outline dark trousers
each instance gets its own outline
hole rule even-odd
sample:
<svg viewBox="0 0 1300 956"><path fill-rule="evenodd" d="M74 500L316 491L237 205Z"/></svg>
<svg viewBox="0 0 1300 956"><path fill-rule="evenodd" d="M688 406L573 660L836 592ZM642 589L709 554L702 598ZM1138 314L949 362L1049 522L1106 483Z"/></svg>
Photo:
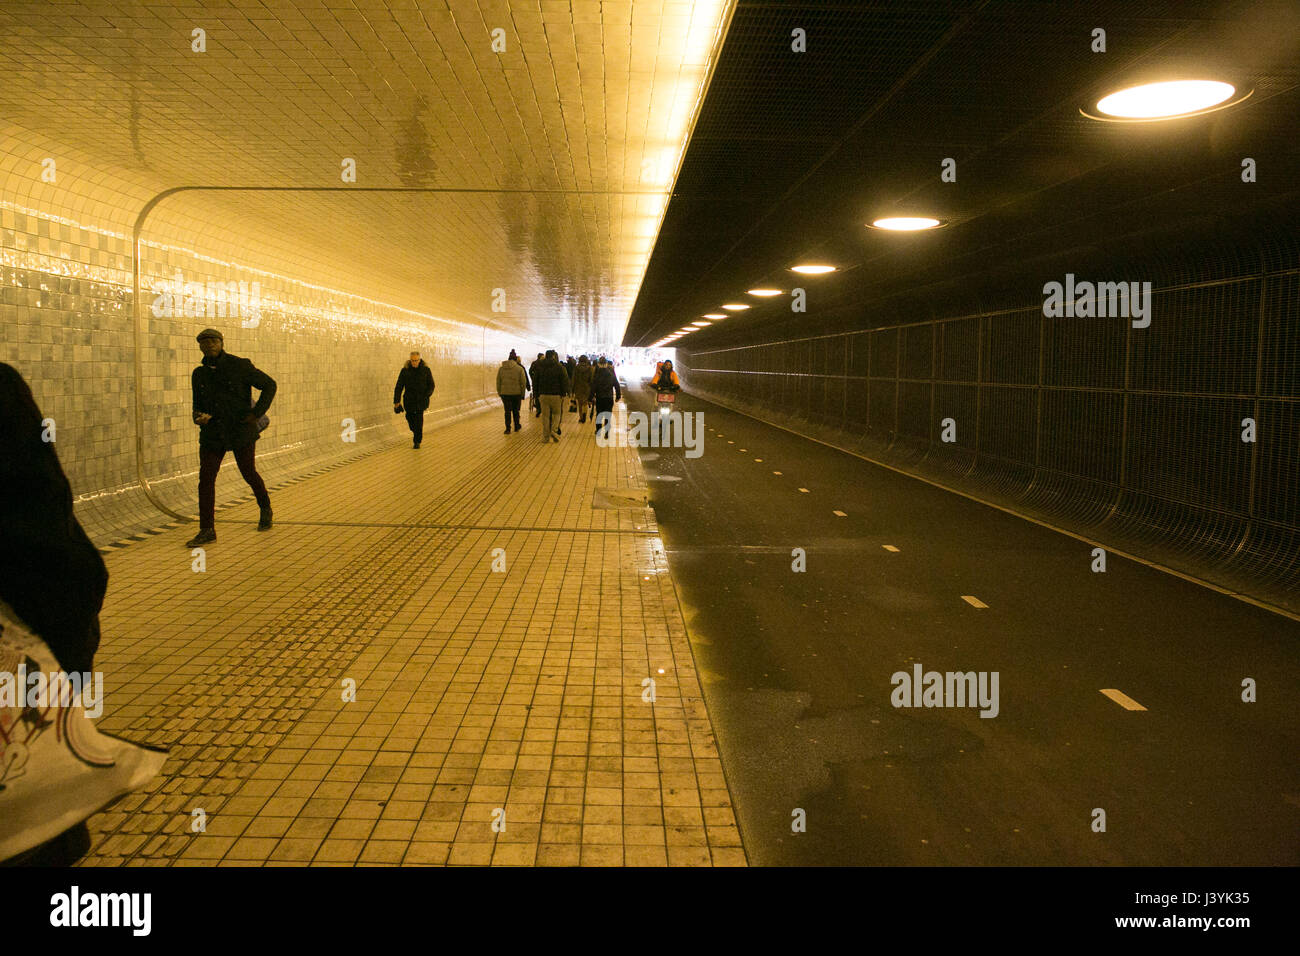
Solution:
<svg viewBox="0 0 1300 956"><path fill-rule="evenodd" d="M226 452L222 449L204 448L200 447L199 497L200 527L211 530L214 526L215 481ZM233 452L240 474L253 492L260 508L270 509L270 501L265 485L255 467L255 441Z"/></svg>
<svg viewBox="0 0 1300 956"><path fill-rule="evenodd" d="M504 408L505 424L507 428L511 427L513 416L513 425L515 429L521 428L520 417L520 413L523 395L501 395Z"/></svg>
<svg viewBox="0 0 1300 956"><path fill-rule="evenodd" d="M422 441L423 421L424 411L413 411L409 409L405 413L406 420L413 437L413 441L418 444Z"/></svg>
<svg viewBox="0 0 1300 956"><path fill-rule="evenodd" d="M610 425L614 403L614 398L611 396L607 398L599 398L594 399L595 405L595 412L596 430L599 432L603 426L605 436L609 435Z"/></svg>

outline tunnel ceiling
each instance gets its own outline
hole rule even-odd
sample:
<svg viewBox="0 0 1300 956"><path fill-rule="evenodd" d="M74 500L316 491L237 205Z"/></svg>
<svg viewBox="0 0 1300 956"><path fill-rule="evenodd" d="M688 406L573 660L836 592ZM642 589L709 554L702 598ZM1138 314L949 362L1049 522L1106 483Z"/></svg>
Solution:
<svg viewBox="0 0 1300 956"><path fill-rule="evenodd" d="M571 335L617 340L623 331L731 8L730 0L663 2L430 2L422 0L131 2L6 2L0 5L0 131L8 154L30 158L31 173L10 167L4 198L38 208L61 199L38 183L40 157L54 154L67 181L116 183L117 218L129 222L147 197L175 186L350 186L341 179L344 158L357 162L352 192L185 193L163 201L145 231L146 238L222 249L302 278L445 318L491 323L558 344ZM398 195L360 192L370 187L427 187L500 190L478 194ZM195 29L205 30L205 52L193 50Z"/></svg>
<svg viewBox="0 0 1300 956"><path fill-rule="evenodd" d="M781 3L740 0L628 327L625 345L647 345L732 301L754 306L676 342L688 351L932 317L926 309L951 301L978 309L980 290L996 287L1035 295L1077 257L1156 250L1195 232L1231 238L1265 217L1294 220L1300 183L1296 128L1300 58L1300 7L1293 3L1103 2L933 2ZM1196 118L1137 124L1102 123L1080 115L1080 108L1125 85L1188 75L1222 76L1255 92L1241 105ZM886 233L864 226L877 216L934 215L948 225L926 233ZM788 295L762 301L744 293L757 286L807 289L807 314L793 314ZM787 270L803 259L835 263L841 271L818 279ZM1256 160L1258 181L1242 183L1244 157ZM954 158L956 182L941 182L941 164ZM792 51L794 30L806 31L806 53ZM1092 51L1096 28L1105 30L1106 52Z"/></svg>

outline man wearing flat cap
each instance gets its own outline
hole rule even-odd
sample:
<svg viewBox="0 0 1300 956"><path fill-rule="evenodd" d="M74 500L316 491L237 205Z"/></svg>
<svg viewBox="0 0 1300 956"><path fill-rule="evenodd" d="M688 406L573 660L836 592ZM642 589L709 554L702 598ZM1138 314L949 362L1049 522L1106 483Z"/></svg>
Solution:
<svg viewBox="0 0 1300 956"><path fill-rule="evenodd" d="M226 452L233 452L240 474L253 492L260 509L259 532L272 526L272 513L267 490L255 467L255 445L276 392L276 383L270 376L255 368L250 360L225 352L223 337L219 331L209 328L195 336L205 357L192 374L193 420L200 428L199 533L185 545L190 549L214 541L215 481ZM251 396L252 387L260 391L255 405Z"/></svg>

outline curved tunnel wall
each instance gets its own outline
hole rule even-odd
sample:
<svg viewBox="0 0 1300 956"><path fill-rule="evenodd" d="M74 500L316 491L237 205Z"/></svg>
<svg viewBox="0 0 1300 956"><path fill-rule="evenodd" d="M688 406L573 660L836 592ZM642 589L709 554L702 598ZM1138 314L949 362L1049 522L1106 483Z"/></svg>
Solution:
<svg viewBox="0 0 1300 956"><path fill-rule="evenodd" d="M938 317L909 323L907 311L928 311L924 299L913 302L887 327L679 354L686 388L707 398L1188 573L1293 611L1300 611L1300 502L1294 494L1300 480L1300 243L1293 232L1250 244L1230 242L1186 251L1187 257L1133 258L1099 277L1152 280L1151 325L1139 330L1126 318L1046 318L1042 298L982 292L957 309L955 300L928 303ZM1033 289L1050 280L1063 281L1066 269L1051 263ZM1075 257L1079 280L1097 278L1099 273ZM1243 441L1243 419L1255 421L1256 442ZM954 442L943 441L945 419L952 419Z"/></svg>
<svg viewBox="0 0 1300 956"><path fill-rule="evenodd" d="M201 357L194 336L207 325L222 330L228 351L250 358L279 384L269 427L258 443L259 468L270 485L408 439L403 418L392 413L391 394L401 364L412 349L420 350L433 369L438 388L425 427L480 410L495 401L495 368L511 347L532 347L490 329L410 311L321 284L321 277L274 256L260 258L258 240L213 222L196 222L187 236L184 206L177 206L145 229L142 262L144 475L160 502L184 515L196 512L197 432L190 418L190 373ZM57 453L74 491L77 515L95 543L103 545L172 520L148 501L137 477L131 223L148 197L148 190L95 178L62 177L58 187L38 183L41 148L25 156L0 149L0 345L0 360L15 366L27 381L44 415L54 420ZM228 457L218 484L218 505L248 493ZM355 441L345 441L345 418L355 424Z"/></svg>

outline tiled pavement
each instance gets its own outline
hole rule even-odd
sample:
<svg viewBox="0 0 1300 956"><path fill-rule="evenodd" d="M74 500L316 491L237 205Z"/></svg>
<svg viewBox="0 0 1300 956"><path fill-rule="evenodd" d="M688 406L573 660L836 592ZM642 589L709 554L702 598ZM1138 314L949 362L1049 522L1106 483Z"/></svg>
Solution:
<svg viewBox="0 0 1300 956"><path fill-rule="evenodd" d="M544 446L531 416L521 433L505 436L495 413L427 432L422 450L396 446L273 493L276 528L259 534L252 502L222 510L201 573L184 545L193 525L148 538L106 556L111 576L96 666L105 674L106 702L100 729L171 750L163 773L147 791L132 794L89 821L94 844L86 865L745 865L745 858L675 592L649 507L593 508L597 489L645 490L644 475L635 449L601 447L568 415L562 444ZM655 680L653 704L644 700L646 677Z"/></svg>

